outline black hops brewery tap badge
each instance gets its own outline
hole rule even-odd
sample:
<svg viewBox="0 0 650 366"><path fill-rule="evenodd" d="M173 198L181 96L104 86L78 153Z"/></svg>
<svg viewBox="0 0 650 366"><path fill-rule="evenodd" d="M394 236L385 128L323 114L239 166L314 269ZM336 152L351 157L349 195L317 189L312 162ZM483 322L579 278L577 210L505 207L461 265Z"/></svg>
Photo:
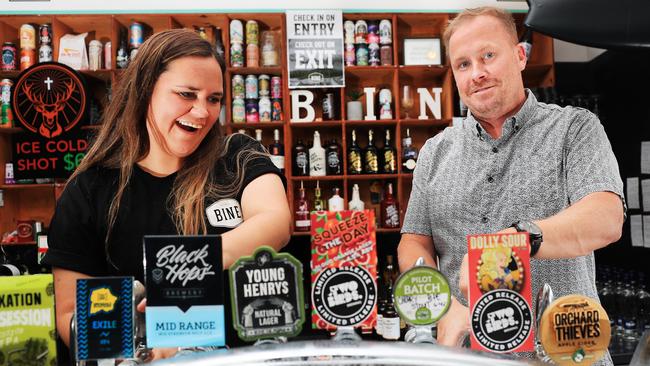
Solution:
<svg viewBox="0 0 650 366"><path fill-rule="evenodd" d="M471 313L471 324L473 337L485 350L500 353L514 352L528 340L532 333L532 317L530 307L522 295L514 291L508 290L493 290L483 295L476 304Z"/></svg>
<svg viewBox="0 0 650 366"><path fill-rule="evenodd" d="M319 274L312 286L312 303L317 314L328 323L338 327L345 326L353 326L359 324L372 314L376 303L376 287L375 282L368 270L359 266L344 266L339 268L328 268Z"/></svg>
<svg viewBox="0 0 650 366"><path fill-rule="evenodd" d="M264 246L257 249L253 256L240 258L229 270L234 327L238 332L240 338L247 341L284 336L290 337L299 334L305 319L304 308L304 297L302 285L302 264L288 253L276 253L272 248Z"/></svg>

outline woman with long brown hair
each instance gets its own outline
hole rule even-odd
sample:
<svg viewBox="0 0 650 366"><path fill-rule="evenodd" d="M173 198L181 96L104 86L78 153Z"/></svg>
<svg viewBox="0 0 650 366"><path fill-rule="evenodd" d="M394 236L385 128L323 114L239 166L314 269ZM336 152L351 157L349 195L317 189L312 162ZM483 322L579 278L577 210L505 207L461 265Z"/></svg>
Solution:
<svg viewBox="0 0 650 366"><path fill-rule="evenodd" d="M144 282L142 236L148 234L194 235L222 233L223 261L225 269L242 255L251 254L259 245L270 245L279 251L290 238L290 214L284 188L284 178L268 157L263 147L250 137L239 134L224 137L217 120L222 106L224 63L209 43L190 30L176 29L155 34L142 44L138 53L121 76L103 116L103 123L94 142L84 159L70 179L57 204L48 235L49 249L44 261L52 266L55 279L57 327L64 342L69 342L69 326L74 307L76 279L94 276L128 275ZM216 209L226 207L239 214L227 219L215 214ZM154 352L154 358L165 354Z"/></svg>

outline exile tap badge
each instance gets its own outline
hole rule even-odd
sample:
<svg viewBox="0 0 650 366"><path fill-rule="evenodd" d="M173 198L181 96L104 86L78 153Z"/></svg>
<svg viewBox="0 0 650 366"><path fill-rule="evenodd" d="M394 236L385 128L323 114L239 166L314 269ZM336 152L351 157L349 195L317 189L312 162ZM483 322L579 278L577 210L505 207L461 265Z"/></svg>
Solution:
<svg viewBox="0 0 650 366"><path fill-rule="evenodd" d="M76 307L75 311L76 327L76 348L78 361L123 358L132 358L134 354L134 320L133 277L105 277L99 278L78 279L76 286Z"/></svg>
<svg viewBox="0 0 650 366"><path fill-rule="evenodd" d="M595 300L582 295L568 295L557 299L548 306L541 318L538 332L545 354L552 359L554 363L564 366L575 365L588 365L593 364L603 357L607 350L611 335L611 329L608 316L603 307Z"/></svg>
<svg viewBox="0 0 650 366"><path fill-rule="evenodd" d="M284 336L290 337L300 333L305 316L304 311L304 298L302 284L302 264L288 253L276 253L272 248L263 246L257 249L253 256L240 258L229 270L234 327L237 331L240 338L246 341Z"/></svg>
<svg viewBox="0 0 650 366"><path fill-rule="evenodd" d="M448 282L442 273L431 267L427 266L416 266L401 274L395 283L394 296L396 309L402 319L410 325L429 325L438 321L447 311L451 302L451 293Z"/></svg>
<svg viewBox="0 0 650 366"><path fill-rule="evenodd" d="M346 266L338 268L329 268L320 273L313 284L312 293L312 305L315 312L327 323L337 327L348 326L354 326L360 324L374 312L376 303L376 285L374 279L366 268L359 266Z"/></svg>
<svg viewBox="0 0 650 366"><path fill-rule="evenodd" d="M46 139L55 138L71 130L84 118L87 104L86 90L82 80L76 71L63 64L52 62L40 63L25 70L19 77L14 87L13 108L17 119L28 131L38 134Z"/></svg>

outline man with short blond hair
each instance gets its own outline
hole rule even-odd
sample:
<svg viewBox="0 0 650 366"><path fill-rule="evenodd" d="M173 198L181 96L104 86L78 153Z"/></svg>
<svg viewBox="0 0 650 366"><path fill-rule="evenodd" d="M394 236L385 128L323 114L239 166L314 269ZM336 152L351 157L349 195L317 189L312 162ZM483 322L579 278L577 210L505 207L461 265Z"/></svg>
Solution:
<svg viewBox="0 0 650 366"><path fill-rule="evenodd" d="M618 166L605 132L597 117L587 110L541 103L524 87L521 73L527 64L523 45L517 43L514 21L509 13L496 8L485 7L464 11L451 21L443 36L460 97L471 113L461 125L450 127L426 142L420 152L398 251L401 270L409 269L418 257L424 257L428 264L438 267L449 279L453 295L451 308L438 325L438 339L441 344L455 345L463 334L469 330L467 301L459 286L460 269L467 251L466 236L470 234L526 231L531 233L531 263L533 295L545 283L550 283L556 296L579 293L596 299L594 251L620 239L625 209ZM601 364L612 364L608 355Z"/></svg>

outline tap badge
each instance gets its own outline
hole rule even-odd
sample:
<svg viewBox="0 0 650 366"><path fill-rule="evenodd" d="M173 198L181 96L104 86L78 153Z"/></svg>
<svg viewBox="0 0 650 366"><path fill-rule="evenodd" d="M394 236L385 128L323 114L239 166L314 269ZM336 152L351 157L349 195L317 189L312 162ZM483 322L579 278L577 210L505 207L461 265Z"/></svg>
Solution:
<svg viewBox="0 0 650 366"><path fill-rule="evenodd" d="M17 118L24 128L47 139L55 138L73 129L84 117L87 104L86 90L83 82L76 71L65 65L58 63L48 62L38 64L24 71L19 77L14 89L13 108Z"/></svg>

